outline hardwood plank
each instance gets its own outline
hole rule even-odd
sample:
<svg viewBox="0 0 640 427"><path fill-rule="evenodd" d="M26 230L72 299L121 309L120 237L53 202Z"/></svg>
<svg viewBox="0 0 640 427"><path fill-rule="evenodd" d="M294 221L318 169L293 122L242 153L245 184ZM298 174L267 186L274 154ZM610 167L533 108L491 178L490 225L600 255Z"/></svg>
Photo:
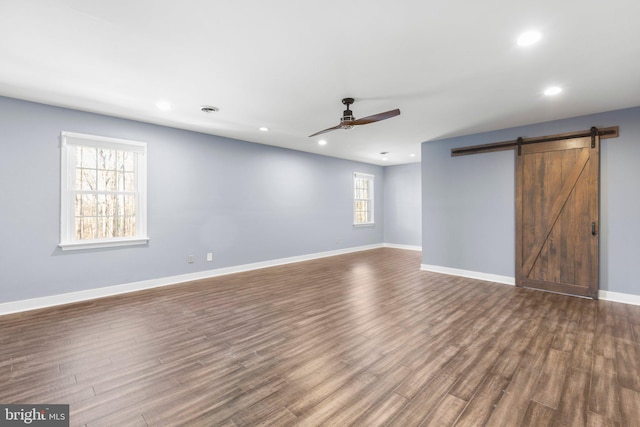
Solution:
<svg viewBox="0 0 640 427"><path fill-rule="evenodd" d="M617 340L616 344L616 369L618 384L622 387L632 389L636 391L640 391L640 365L637 360L640 360L640 346L633 343L628 343L621 340Z"/></svg>
<svg viewBox="0 0 640 427"><path fill-rule="evenodd" d="M138 413L130 413L121 411L121 412L112 413L108 416L99 419L86 424L87 427L110 427L118 425L120 426L137 427L149 427L142 415Z"/></svg>
<svg viewBox="0 0 640 427"><path fill-rule="evenodd" d="M379 402L384 400L405 378L411 374L411 370L403 366L401 366L384 377L383 377L376 380L360 393L353 398L349 404L342 408L324 421L325 424L338 426L347 425L351 425L359 418L363 416L377 406Z"/></svg>
<svg viewBox="0 0 640 427"><path fill-rule="evenodd" d="M367 372L365 372L356 378L348 382L341 388L313 407L308 409L305 413L298 417L297 425L302 426L314 426L324 424L332 415L346 407L354 396L359 394L376 382L377 377Z"/></svg>
<svg viewBox="0 0 640 427"><path fill-rule="evenodd" d="M621 417L619 403L620 402L619 395L620 390L617 384L617 380L614 360L596 356L594 360L593 371L590 394L589 407L590 411L603 416L604 418L616 421L620 421Z"/></svg>
<svg viewBox="0 0 640 427"><path fill-rule="evenodd" d="M449 366L445 367L445 371L456 375L460 378L449 393L465 401L469 401L485 378L489 375L499 355L498 351L492 348L488 348L484 350L478 350L474 356L468 359L468 364L458 371L457 368L455 373L450 371Z"/></svg>
<svg viewBox="0 0 640 427"><path fill-rule="evenodd" d="M638 344L640 344L640 323L632 323L632 328L634 336L635 342Z"/></svg>
<svg viewBox="0 0 640 427"><path fill-rule="evenodd" d="M589 412L588 414L587 427L621 427L620 423L616 421L608 419L605 417L595 413Z"/></svg>
<svg viewBox="0 0 640 427"><path fill-rule="evenodd" d="M398 387L395 392L409 399L413 398L416 394L428 384L454 356L459 350L455 347L445 347L442 351L435 354L428 358L424 364L414 371L414 373L401 384Z"/></svg>
<svg viewBox="0 0 640 427"><path fill-rule="evenodd" d="M284 387L271 394L252 405L238 410L231 418L235 425L242 426L244 425L249 426L264 424L265 425L288 425L296 422L297 417L289 410L284 405L292 399L299 390L297 387Z"/></svg>
<svg viewBox="0 0 640 427"><path fill-rule="evenodd" d="M445 397L425 420L420 426L451 426L453 425L468 402L448 393Z"/></svg>
<svg viewBox="0 0 640 427"><path fill-rule="evenodd" d="M557 409L559 404L565 381L568 366L569 354L565 352L559 351L551 348L548 353L546 361L539 376L535 391L532 397L533 400L552 409Z"/></svg>
<svg viewBox="0 0 640 427"><path fill-rule="evenodd" d="M286 386L286 382L276 375L270 375L259 386L247 391L242 391L238 393L232 392L228 394L221 400L217 399L217 391L210 387L201 389L201 393L195 398L189 395L187 389L182 395L183 399L178 400L178 405L166 406L168 402L165 400L156 410L143 412L144 419L151 425L169 424L200 425L214 425L229 420L240 408L249 407L272 395Z"/></svg>
<svg viewBox="0 0 640 427"><path fill-rule="evenodd" d="M640 392L623 387L620 390L620 404L622 415L622 425L626 425L630 426L640 422Z"/></svg>
<svg viewBox="0 0 640 427"><path fill-rule="evenodd" d="M544 405L534 401L531 401L523 418L523 422L520 425L524 427L539 427L552 426L556 411Z"/></svg>
<svg viewBox="0 0 640 427"><path fill-rule="evenodd" d="M288 409L297 416L302 415L321 402L328 398L347 384L351 382L356 381L359 376L363 375L367 368L381 356L374 355L362 366L348 366L310 390L287 405ZM370 380L373 374L362 378L362 382Z"/></svg>
<svg viewBox="0 0 640 427"><path fill-rule="evenodd" d="M284 408L279 408L264 417L260 417L254 421L251 421L245 424L240 424L243 425L254 426L258 427L263 426L279 426L283 427L295 425L297 421L297 417L294 416L288 409Z"/></svg>
<svg viewBox="0 0 640 427"><path fill-rule="evenodd" d="M580 332L575 336L574 345L571 354L569 365L573 368L587 371L591 371L593 357L594 353L593 344L594 338L592 333Z"/></svg>
<svg viewBox="0 0 640 427"><path fill-rule="evenodd" d="M176 382L171 379L166 380L162 380L147 381L136 384L136 387L116 389L101 395L86 399L70 406L70 416L77 424L87 424L101 418L116 416L124 413L128 416L137 414L142 415L142 410L137 406L158 394L169 393L176 388Z"/></svg>
<svg viewBox="0 0 640 427"><path fill-rule="evenodd" d="M448 393L450 389L457 380L457 378L443 373L438 375L415 395L396 417L391 420L389 426L403 427L413 425L420 425L431 412L436 409Z"/></svg>
<svg viewBox="0 0 640 427"><path fill-rule="evenodd" d="M569 427L587 425L588 400L590 381L590 373L580 369L570 367L567 373L564 389L562 393L555 421L556 425Z"/></svg>
<svg viewBox="0 0 640 427"><path fill-rule="evenodd" d="M387 425L390 420L405 407L407 403L407 399L395 393L392 393L386 397L375 406L355 420L352 425L357 426L378 426Z"/></svg>
<svg viewBox="0 0 640 427"><path fill-rule="evenodd" d="M501 399L509 380L499 375L491 375L486 378L470 401L458 419L455 425L462 426L485 426L497 402Z"/></svg>
<svg viewBox="0 0 640 427"><path fill-rule="evenodd" d="M495 426L509 426L520 425L523 421L530 403L539 374L539 369L520 369L516 371L512 380L497 404L488 422L488 425Z"/></svg>

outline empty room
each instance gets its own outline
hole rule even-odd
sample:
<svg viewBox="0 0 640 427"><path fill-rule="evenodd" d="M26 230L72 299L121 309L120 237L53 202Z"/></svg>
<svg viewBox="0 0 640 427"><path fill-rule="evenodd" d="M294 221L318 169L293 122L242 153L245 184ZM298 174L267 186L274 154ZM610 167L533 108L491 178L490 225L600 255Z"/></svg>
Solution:
<svg viewBox="0 0 640 427"><path fill-rule="evenodd" d="M0 357L0 426L637 426L640 422L640 276L635 268L640 258L640 106L640 2L628 0L593 1L371 2L153 1L20 0L0 2Z"/></svg>

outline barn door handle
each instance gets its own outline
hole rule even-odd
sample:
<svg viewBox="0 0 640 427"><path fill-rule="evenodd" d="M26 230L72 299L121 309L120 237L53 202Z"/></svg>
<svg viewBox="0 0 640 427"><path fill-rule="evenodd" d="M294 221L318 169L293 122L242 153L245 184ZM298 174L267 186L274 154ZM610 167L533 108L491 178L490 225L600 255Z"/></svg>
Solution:
<svg viewBox="0 0 640 427"><path fill-rule="evenodd" d="M591 232L594 237L596 234L596 223L594 222L592 222L591 227Z"/></svg>

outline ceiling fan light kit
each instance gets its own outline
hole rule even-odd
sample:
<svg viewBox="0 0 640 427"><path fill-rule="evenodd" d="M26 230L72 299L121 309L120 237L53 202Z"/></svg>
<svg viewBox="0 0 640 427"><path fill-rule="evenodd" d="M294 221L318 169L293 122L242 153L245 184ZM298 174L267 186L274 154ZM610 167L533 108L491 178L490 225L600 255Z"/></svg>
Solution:
<svg viewBox="0 0 640 427"><path fill-rule="evenodd" d="M338 129L351 129L355 126L368 124L394 117L400 115L400 110L396 109L358 119L355 118L352 111L349 107L355 102L354 98L343 98L342 102L346 107L340 120L340 124L336 126L317 132L308 136L311 137Z"/></svg>

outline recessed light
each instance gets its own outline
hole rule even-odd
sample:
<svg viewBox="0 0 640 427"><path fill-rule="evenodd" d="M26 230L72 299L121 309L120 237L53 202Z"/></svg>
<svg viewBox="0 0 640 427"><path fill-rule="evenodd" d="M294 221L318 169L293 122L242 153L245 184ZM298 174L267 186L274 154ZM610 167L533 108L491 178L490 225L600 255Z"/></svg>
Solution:
<svg viewBox="0 0 640 427"><path fill-rule="evenodd" d="M159 101L155 104L157 108L163 111L166 111L171 110L172 106L171 105L168 101Z"/></svg>
<svg viewBox="0 0 640 427"><path fill-rule="evenodd" d="M415 157L415 154L411 154L408 156L412 157Z"/></svg>
<svg viewBox="0 0 640 427"><path fill-rule="evenodd" d="M319 139L318 144L322 146L327 145L327 141L325 140L320 140Z"/></svg>
<svg viewBox="0 0 640 427"><path fill-rule="evenodd" d="M521 34L517 39L517 44L524 47L526 46L530 46L538 42L542 38L542 34L540 32L533 30L527 31Z"/></svg>
<svg viewBox="0 0 640 427"><path fill-rule="evenodd" d="M562 92L562 88L561 88L557 86L553 86L544 90L544 95L549 96L553 96L557 95Z"/></svg>
<svg viewBox="0 0 640 427"><path fill-rule="evenodd" d="M383 161L387 161L389 159L387 157L383 157L382 159Z"/></svg>
<svg viewBox="0 0 640 427"><path fill-rule="evenodd" d="M265 127L260 127L259 130L263 132L265 132L269 131L269 128Z"/></svg>
<svg viewBox="0 0 640 427"><path fill-rule="evenodd" d="M202 105L200 109L201 109L201 111L205 113L209 113L218 112L219 110L220 109L214 106L204 105Z"/></svg>

